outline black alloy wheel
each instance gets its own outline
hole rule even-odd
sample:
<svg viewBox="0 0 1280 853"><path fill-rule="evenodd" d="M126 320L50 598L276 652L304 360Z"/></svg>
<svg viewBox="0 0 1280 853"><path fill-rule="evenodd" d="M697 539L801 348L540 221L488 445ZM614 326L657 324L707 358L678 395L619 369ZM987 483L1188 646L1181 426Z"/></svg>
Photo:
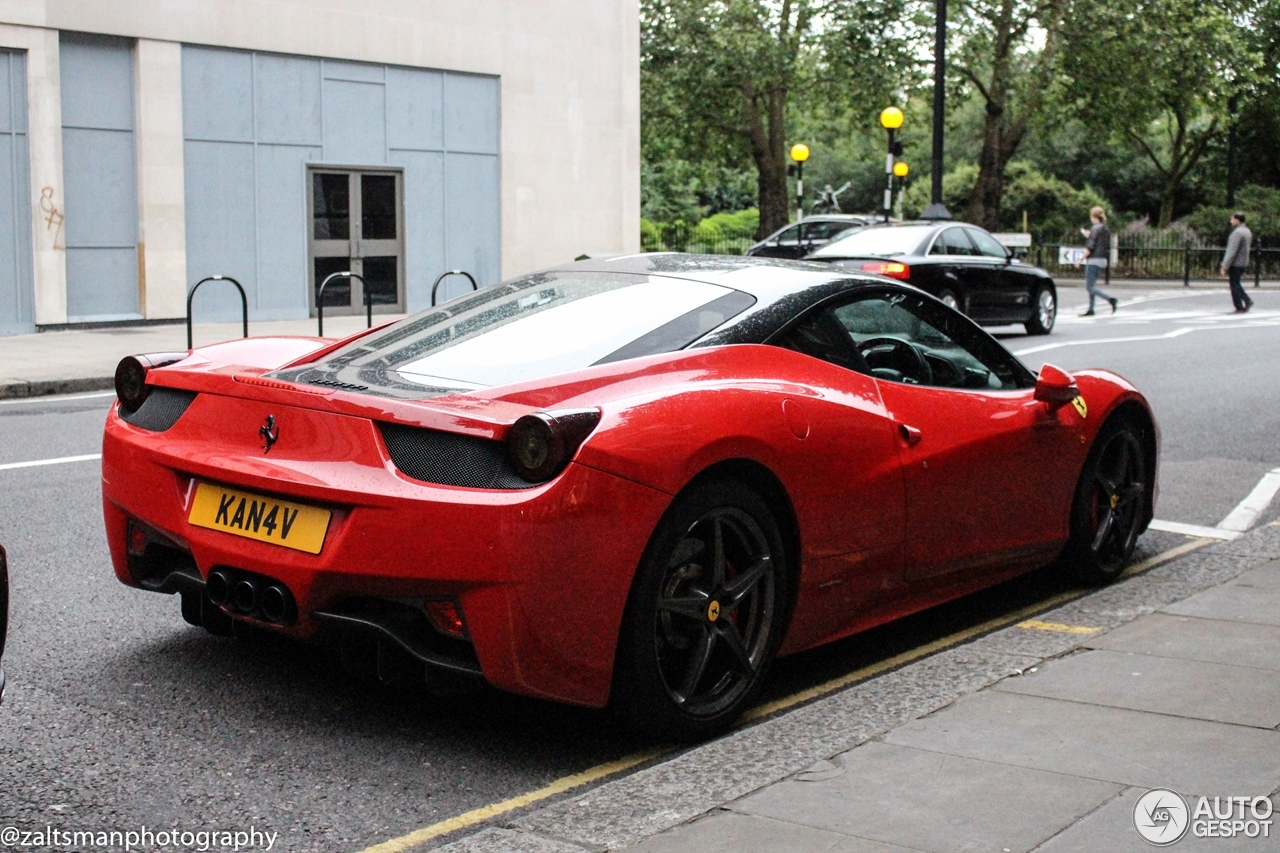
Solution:
<svg viewBox="0 0 1280 853"><path fill-rule="evenodd" d="M1033 314L1024 324L1029 335L1045 335L1050 333L1056 322L1057 306L1055 290L1047 285L1042 285L1033 290L1032 305Z"/></svg>
<svg viewBox="0 0 1280 853"><path fill-rule="evenodd" d="M730 725L760 687L782 636L787 597L785 556L778 526L766 503L745 485L724 479L699 483L678 498L657 528L637 574L619 646L619 665L615 680L615 704L638 728L655 737L683 740L702 739Z"/></svg>
<svg viewBox="0 0 1280 853"><path fill-rule="evenodd" d="M1081 580L1093 584L1107 583L1119 577L1132 553L1146 518L1146 505L1149 495L1147 463L1143 432L1129 421L1110 421L1098 436L1086 462L1074 500L1067 556Z"/></svg>

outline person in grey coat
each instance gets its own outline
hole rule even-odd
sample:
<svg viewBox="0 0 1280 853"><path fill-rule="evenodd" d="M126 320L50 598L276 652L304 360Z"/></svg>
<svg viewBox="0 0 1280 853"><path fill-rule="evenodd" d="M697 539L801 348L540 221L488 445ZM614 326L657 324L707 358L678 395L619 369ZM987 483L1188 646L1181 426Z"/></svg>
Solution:
<svg viewBox="0 0 1280 853"><path fill-rule="evenodd" d="M1112 235L1106 225L1106 214L1102 207L1094 206L1089 213L1093 224L1087 234L1084 259L1086 288L1089 295L1089 308L1082 316L1094 316L1095 299L1100 297L1110 304L1112 313L1117 312L1118 300L1106 294L1097 287L1098 278L1108 267L1111 254L1111 245Z"/></svg>
<svg viewBox="0 0 1280 853"><path fill-rule="evenodd" d="M1242 278L1248 267L1252 233L1245 223L1245 214L1238 212L1231 216L1232 229L1221 265L1221 273L1228 277L1232 300L1237 313L1247 312L1253 305L1253 300L1248 297L1242 285Z"/></svg>

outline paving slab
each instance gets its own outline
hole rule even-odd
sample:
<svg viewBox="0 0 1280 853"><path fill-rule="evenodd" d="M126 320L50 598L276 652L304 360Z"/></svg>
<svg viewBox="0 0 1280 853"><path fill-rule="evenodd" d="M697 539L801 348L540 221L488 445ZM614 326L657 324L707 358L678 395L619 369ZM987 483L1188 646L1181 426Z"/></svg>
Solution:
<svg viewBox="0 0 1280 853"><path fill-rule="evenodd" d="M1047 662L1035 672L1001 682L996 690L1140 711L1272 729L1280 724L1280 672L1226 664L1184 660L1125 651L1094 650Z"/></svg>
<svg viewBox="0 0 1280 853"><path fill-rule="evenodd" d="M868 743L836 758L845 773L819 782L784 781L730 805L734 811L782 820L877 841L902 844L931 853L959 853L976 850L1028 851L1121 792L1121 785L1025 768L1008 766L881 743Z"/></svg>
<svg viewBox="0 0 1280 853"><path fill-rule="evenodd" d="M1025 695L1003 690L989 690L963 698L931 716L903 725L882 738L887 743L1141 787L1169 787L1179 791L1271 792L1280 787L1280 732Z"/></svg>
<svg viewBox="0 0 1280 853"><path fill-rule="evenodd" d="M788 853L913 853L911 849L813 828L789 821L778 820L724 810L719 810L701 819L653 837L638 845L627 849L628 853L770 853L784 851Z"/></svg>
<svg viewBox="0 0 1280 853"><path fill-rule="evenodd" d="M513 820L511 827L546 836L566 837L566 827L573 827L572 839L589 848L622 848L679 825L764 786L808 768L816 762L849 749L875 735L941 707L1031 664L1031 659L981 651L972 645L954 648L690 750L670 760Z"/></svg>
<svg viewBox="0 0 1280 853"><path fill-rule="evenodd" d="M1129 788L1121 795L1043 844L1034 853L1148 853L1156 848L1143 840L1134 827L1133 814L1136 802L1147 790L1142 788ZM1280 818L1272 823L1270 837L1199 838L1189 832L1171 848L1180 853L1277 853L1280 849ZM1188 797L1190 809L1195 810L1195 799Z"/></svg>
<svg viewBox="0 0 1280 853"><path fill-rule="evenodd" d="M1161 607L1162 611L1172 614L1276 626L1280 626L1280 588L1256 585L1245 585L1237 581L1199 593L1183 601Z"/></svg>
<svg viewBox="0 0 1280 853"><path fill-rule="evenodd" d="M1271 563L1238 576L1236 583L1243 586L1257 587L1274 590L1280 589L1280 561L1272 561Z"/></svg>
<svg viewBox="0 0 1280 853"><path fill-rule="evenodd" d="M1280 671L1280 627L1156 613L1097 637L1086 640L1084 645L1090 648L1132 652L1185 660L1227 664Z"/></svg>

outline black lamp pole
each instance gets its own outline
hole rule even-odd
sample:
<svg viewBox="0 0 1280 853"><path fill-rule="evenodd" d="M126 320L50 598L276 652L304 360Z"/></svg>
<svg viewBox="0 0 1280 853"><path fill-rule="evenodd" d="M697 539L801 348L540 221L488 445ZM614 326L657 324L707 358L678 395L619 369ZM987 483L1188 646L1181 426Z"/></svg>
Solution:
<svg viewBox="0 0 1280 853"><path fill-rule="evenodd" d="M1237 182L1236 150L1237 146L1237 122L1236 117L1238 106L1238 98L1235 94L1229 98L1229 114L1227 173L1227 207L1234 208Z"/></svg>
<svg viewBox="0 0 1280 853"><path fill-rule="evenodd" d="M952 219L943 201L943 169L945 101L946 0L936 0L934 91L931 178L931 203L922 216L923 219L942 220Z"/></svg>

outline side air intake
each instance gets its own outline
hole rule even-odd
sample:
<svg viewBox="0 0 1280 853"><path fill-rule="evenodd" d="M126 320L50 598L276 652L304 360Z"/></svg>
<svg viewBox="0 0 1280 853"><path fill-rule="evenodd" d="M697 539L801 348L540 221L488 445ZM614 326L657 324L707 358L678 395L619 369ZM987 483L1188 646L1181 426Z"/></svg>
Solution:
<svg viewBox="0 0 1280 853"><path fill-rule="evenodd" d="M484 489L524 489L539 485L520 478L509 461L506 443L496 440L383 422L380 427L390 455L397 468L409 477L429 483Z"/></svg>
<svg viewBox="0 0 1280 853"><path fill-rule="evenodd" d="M193 392L162 387L154 387L138 409L129 411L122 405L118 413L123 420L133 426L155 432L162 432L171 428L188 408L197 395Z"/></svg>

